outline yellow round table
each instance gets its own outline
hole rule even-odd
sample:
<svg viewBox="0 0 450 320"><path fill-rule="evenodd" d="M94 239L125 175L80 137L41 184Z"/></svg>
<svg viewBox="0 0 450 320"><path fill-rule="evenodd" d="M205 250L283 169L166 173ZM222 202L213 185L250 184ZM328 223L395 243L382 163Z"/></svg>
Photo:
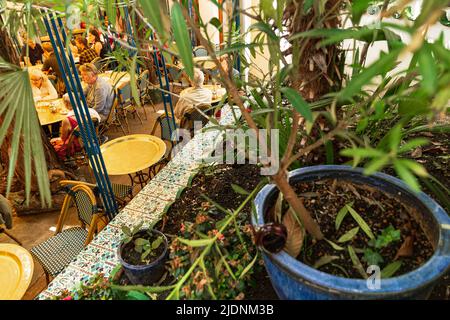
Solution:
<svg viewBox="0 0 450 320"><path fill-rule="evenodd" d="M32 278L34 267L34 263L31 255L27 250L20 246L15 244L0 244L0 300L20 300L27 290Z"/></svg>
<svg viewBox="0 0 450 320"><path fill-rule="evenodd" d="M133 186L135 179L131 174L135 173L142 188L148 179L149 175L141 171L159 162L163 157L166 151L166 146L163 140L155 136L143 134L134 134L117 138L106 143L100 146L101 151L108 174L109 175L120 175L129 174Z"/></svg>
<svg viewBox="0 0 450 320"><path fill-rule="evenodd" d="M215 104L220 102L222 98L226 93L226 89L221 87L218 85L203 85L203 89L204 88L211 90L213 94L211 102L211 104ZM180 92L180 96L182 97L194 89L194 87L190 87L185 89ZM214 92L215 90L215 94Z"/></svg>
<svg viewBox="0 0 450 320"><path fill-rule="evenodd" d="M51 100L47 101L43 100L37 102L35 106L37 111L39 120L41 125L47 125L59 122L63 120L67 117L68 110L66 109L62 99L55 100ZM56 113L51 111L52 106L56 107Z"/></svg>

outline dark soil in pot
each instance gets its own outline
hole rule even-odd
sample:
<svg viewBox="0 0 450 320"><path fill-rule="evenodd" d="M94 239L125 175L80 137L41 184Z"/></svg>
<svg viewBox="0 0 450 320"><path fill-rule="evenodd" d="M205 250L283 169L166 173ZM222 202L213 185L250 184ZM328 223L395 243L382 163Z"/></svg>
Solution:
<svg viewBox="0 0 450 320"><path fill-rule="evenodd" d="M313 267L322 257L335 255L336 259L319 267L321 271L338 276L350 278L361 278L362 276L354 266L347 250L349 244L353 247L365 271L369 264L364 259L364 250L368 248L375 250L369 246L369 237L352 217L350 213L346 214L337 232L335 224L337 214L345 205L354 202L351 206L363 219L367 223L375 237L381 234L383 230L391 226L396 230L400 231L400 238L383 248L376 250L383 258L383 262L379 263L381 269L395 260L401 260L401 267L395 272L394 277L416 269L429 259L433 253L433 247L418 224L410 215L410 209L396 199L374 188L345 181L327 180L304 182L294 184L294 190L303 199L303 203L318 223L326 239L344 248L344 250L336 250L327 241L312 242L310 237L306 236L304 245L297 259ZM359 226L359 231L351 240L343 242L337 241L350 230ZM408 247L413 250L405 256L396 257L399 252L405 253L399 249L412 239L412 245ZM285 203L284 212L289 208Z"/></svg>
<svg viewBox="0 0 450 320"><path fill-rule="evenodd" d="M234 191L231 184L235 184L250 192L255 188L261 179L260 172L260 168L255 165L219 165L201 170L193 179L190 187L183 191L182 195L170 207L163 220L155 226L168 235L182 236L181 229L189 222L194 223L205 204L206 200L200 194L204 194L223 207L229 209L236 209L246 199L246 195L239 194ZM236 298L253 299L278 299L265 270L262 265L255 265L253 269L252 280L253 286L249 286ZM208 217L214 223L224 218L226 215L219 211L215 214ZM242 212L248 219L250 225L250 219L251 201Z"/></svg>
<svg viewBox="0 0 450 320"><path fill-rule="evenodd" d="M151 233L151 235L144 231L139 231L133 238L133 240L126 244L123 248L121 253L122 255L122 259L129 264L134 265L146 265L151 263L159 258L163 254L165 247L164 242L160 244L157 248L152 250L152 253L148 255L144 261L141 260L141 253L137 252L134 248L134 239L141 238L146 239L152 242L158 238L158 234Z"/></svg>

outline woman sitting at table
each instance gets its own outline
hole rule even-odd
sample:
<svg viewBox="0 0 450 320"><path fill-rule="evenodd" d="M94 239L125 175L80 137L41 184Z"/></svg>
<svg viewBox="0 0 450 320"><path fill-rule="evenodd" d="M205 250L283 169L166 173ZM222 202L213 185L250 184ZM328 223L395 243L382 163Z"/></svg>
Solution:
<svg viewBox="0 0 450 320"><path fill-rule="evenodd" d="M81 150L81 146L77 136L73 138L72 142L69 140L70 136L73 131L78 125L68 94L64 94L63 99L65 106L68 111L67 117L62 121L60 133L60 137L52 139L51 142L59 158L63 160L67 157L72 155ZM100 123L100 117L98 113L92 108L88 108L89 112L91 118L96 119Z"/></svg>
<svg viewBox="0 0 450 320"><path fill-rule="evenodd" d="M42 71L37 69L30 70L30 77L32 88L33 97L37 101L56 99L59 97L56 90L46 75Z"/></svg>
<svg viewBox="0 0 450 320"><path fill-rule="evenodd" d="M176 122L180 123L186 113L192 110L196 106L200 104L210 104L212 100L212 91L208 89L203 88L204 76L203 72L198 68L194 68L194 78L191 80L190 78L191 86L194 88L180 98L176 105L174 110Z"/></svg>

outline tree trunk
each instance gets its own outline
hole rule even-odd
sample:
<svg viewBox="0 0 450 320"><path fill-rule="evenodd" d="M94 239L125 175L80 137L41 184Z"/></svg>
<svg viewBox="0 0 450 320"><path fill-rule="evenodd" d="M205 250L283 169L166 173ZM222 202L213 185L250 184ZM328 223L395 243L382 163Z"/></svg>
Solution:
<svg viewBox="0 0 450 320"><path fill-rule="evenodd" d="M293 54L293 65L298 72L293 72L291 79L291 86L299 91L305 100L312 102L317 100L322 96L332 91L339 90L341 81L340 67L342 57L341 52L337 45L330 45L318 48L317 45L322 39L318 38L298 38L291 42L292 46L285 55ZM284 24L291 36L298 33L308 31L312 29L333 29L339 27L340 23L339 12L343 0L327 0L323 12L321 12L319 1L314 1L306 15L304 9L304 0L291 0L284 12Z"/></svg>

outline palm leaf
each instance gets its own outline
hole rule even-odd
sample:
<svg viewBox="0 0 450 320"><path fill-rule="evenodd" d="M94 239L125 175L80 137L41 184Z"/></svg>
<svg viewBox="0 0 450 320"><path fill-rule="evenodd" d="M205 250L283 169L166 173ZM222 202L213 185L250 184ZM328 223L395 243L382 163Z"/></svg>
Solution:
<svg viewBox="0 0 450 320"><path fill-rule="evenodd" d="M26 203L28 206L29 202L31 188L32 162L34 163L35 172L41 201L43 207L51 205L51 196L46 163L43 146L41 139L40 126L34 104L29 76L27 70L23 70L0 59L0 115L3 121L0 131L0 145L2 145L7 134L12 130L11 149L7 182L7 195L10 192L17 161L19 158L19 149L21 138L23 141L23 159L24 163ZM33 161L30 156L33 155Z"/></svg>

